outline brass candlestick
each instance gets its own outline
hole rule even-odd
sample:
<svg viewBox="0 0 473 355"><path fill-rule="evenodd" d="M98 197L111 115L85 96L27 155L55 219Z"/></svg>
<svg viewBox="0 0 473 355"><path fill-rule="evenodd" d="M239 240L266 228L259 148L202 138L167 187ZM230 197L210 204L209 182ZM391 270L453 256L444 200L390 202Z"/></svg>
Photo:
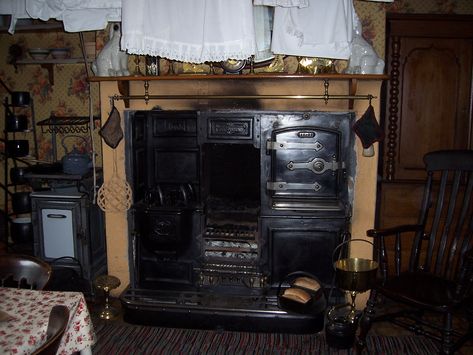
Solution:
<svg viewBox="0 0 473 355"><path fill-rule="evenodd" d="M134 71L132 75L135 76L143 76L143 73L141 72L140 63L140 57L139 55L135 55L134 58L134 62L135 66Z"/></svg>
<svg viewBox="0 0 473 355"><path fill-rule="evenodd" d="M119 310L113 307L110 303L109 295L110 291L120 286L121 282L117 277L110 275L102 275L96 278L95 283L97 289L103 290L105 299L104 305L99 314L99 317L102 319L108 320L115 319L119 314Z"/></svg>

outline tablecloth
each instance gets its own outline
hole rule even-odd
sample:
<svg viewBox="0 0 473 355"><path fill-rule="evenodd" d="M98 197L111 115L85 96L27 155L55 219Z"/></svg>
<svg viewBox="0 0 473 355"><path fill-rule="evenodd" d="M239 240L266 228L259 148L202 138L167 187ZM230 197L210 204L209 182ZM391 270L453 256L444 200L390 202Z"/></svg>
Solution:
<svg viewBox="0 0 473 355"><path fill-rule="evenodd" d="M83 294L78 292L41 291L9 288L0 288L0 310L9 314L12 318L0 322L0 354L29 354L42 345L46 340L46 333L50 311L54 305L64 305L68 307L70 314L68 324L59 346L58 354L69 354L90 348L96 341L96 337L90 315Z"/></svg>

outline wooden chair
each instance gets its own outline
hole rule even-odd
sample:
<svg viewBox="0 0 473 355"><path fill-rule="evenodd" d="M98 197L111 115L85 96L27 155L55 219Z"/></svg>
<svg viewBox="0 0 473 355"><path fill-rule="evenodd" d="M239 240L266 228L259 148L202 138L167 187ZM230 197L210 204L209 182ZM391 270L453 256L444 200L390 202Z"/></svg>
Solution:
<svg viewBox="0 0 473 355"><path fill-rule="evenodd" d="M426 154L424 160L428 175L417 225L405 225L382 230L369 230L366 234L374 238L377 251L375 257L379 263L382 279L377 287L372 291L365 310L360 320L360 331L357 344L359 353L365 345L365 339L373 321L387 320L417 333L434 339L440 342L439 353L451 354L461 347L464 342L473 336L473 294L471 288L473 281L473 202L472 198L473 182L473 150L439 151ZM469 325L461 331L453 328L453 317L458 315L465 316ZM380 300L386 301L383 314L378 313L382 306ZM406 250L406 241L408 247L407 257L404 261L402 250ZM397 305L402 305L401 309L393 309Z"/></svg>
<svg viewBox="0 0 473 355"><path fill-rule="evenodd" d="M49 319L48 323L47 334L47 338L46 343L34 352L33 351L33 355L52 355L56 354L62 337L65 331L69 318L69 310L66 306L62 305L57 305L52 308Z"/></svg>
<svg viewBox="0 0 473 355"><path fill-rule="evenodd" d="M9 287L26 288L40 290L44 289L47 285L51 277L52 269L50 265L44 261L32 256L12 254L4 254L0 256L0 282L2 287Z"/></svg>

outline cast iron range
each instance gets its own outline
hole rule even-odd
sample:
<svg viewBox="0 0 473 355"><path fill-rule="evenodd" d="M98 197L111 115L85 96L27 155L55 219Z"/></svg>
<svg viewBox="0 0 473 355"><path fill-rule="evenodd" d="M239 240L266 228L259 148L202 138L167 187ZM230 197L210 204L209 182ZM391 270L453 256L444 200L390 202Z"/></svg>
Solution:
<svg viewBox="0 0 473 355"><path fill-rule="evenodd" d="M351 129L353 113L333 112L242 111L236 110L208 111L152 111L131 111L126 118L127 145L126 150L127 174L133 185L135 202L130 217L130 243L131 285L121 296L125 320L133 323L171 326L302 333L320 331L323 326L323 312L292 312L284 309L278 302L278 292L287 275L301 270L316 276L326 287L330 286L333 276L332 253L347 233L351 207L350 180L354 178L354 139Z"/></svg>

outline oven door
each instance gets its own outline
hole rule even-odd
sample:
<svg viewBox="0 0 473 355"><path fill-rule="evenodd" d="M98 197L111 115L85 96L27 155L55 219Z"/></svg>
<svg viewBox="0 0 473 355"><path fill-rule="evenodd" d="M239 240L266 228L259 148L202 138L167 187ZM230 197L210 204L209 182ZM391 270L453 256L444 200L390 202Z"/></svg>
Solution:
<svg viewBox="0 0 473 355"><path fill-rule="evenodd" d="M340 131L314 126L296 126L272 130L271 137L267 142L266 150L270 157L270 177L265 186L272 199L272 208L282 209L307 208L305 209L320 208L321 201L325 203L332 201L337 205L341 186L341 182L345 166L340 157Z"/></svg>

